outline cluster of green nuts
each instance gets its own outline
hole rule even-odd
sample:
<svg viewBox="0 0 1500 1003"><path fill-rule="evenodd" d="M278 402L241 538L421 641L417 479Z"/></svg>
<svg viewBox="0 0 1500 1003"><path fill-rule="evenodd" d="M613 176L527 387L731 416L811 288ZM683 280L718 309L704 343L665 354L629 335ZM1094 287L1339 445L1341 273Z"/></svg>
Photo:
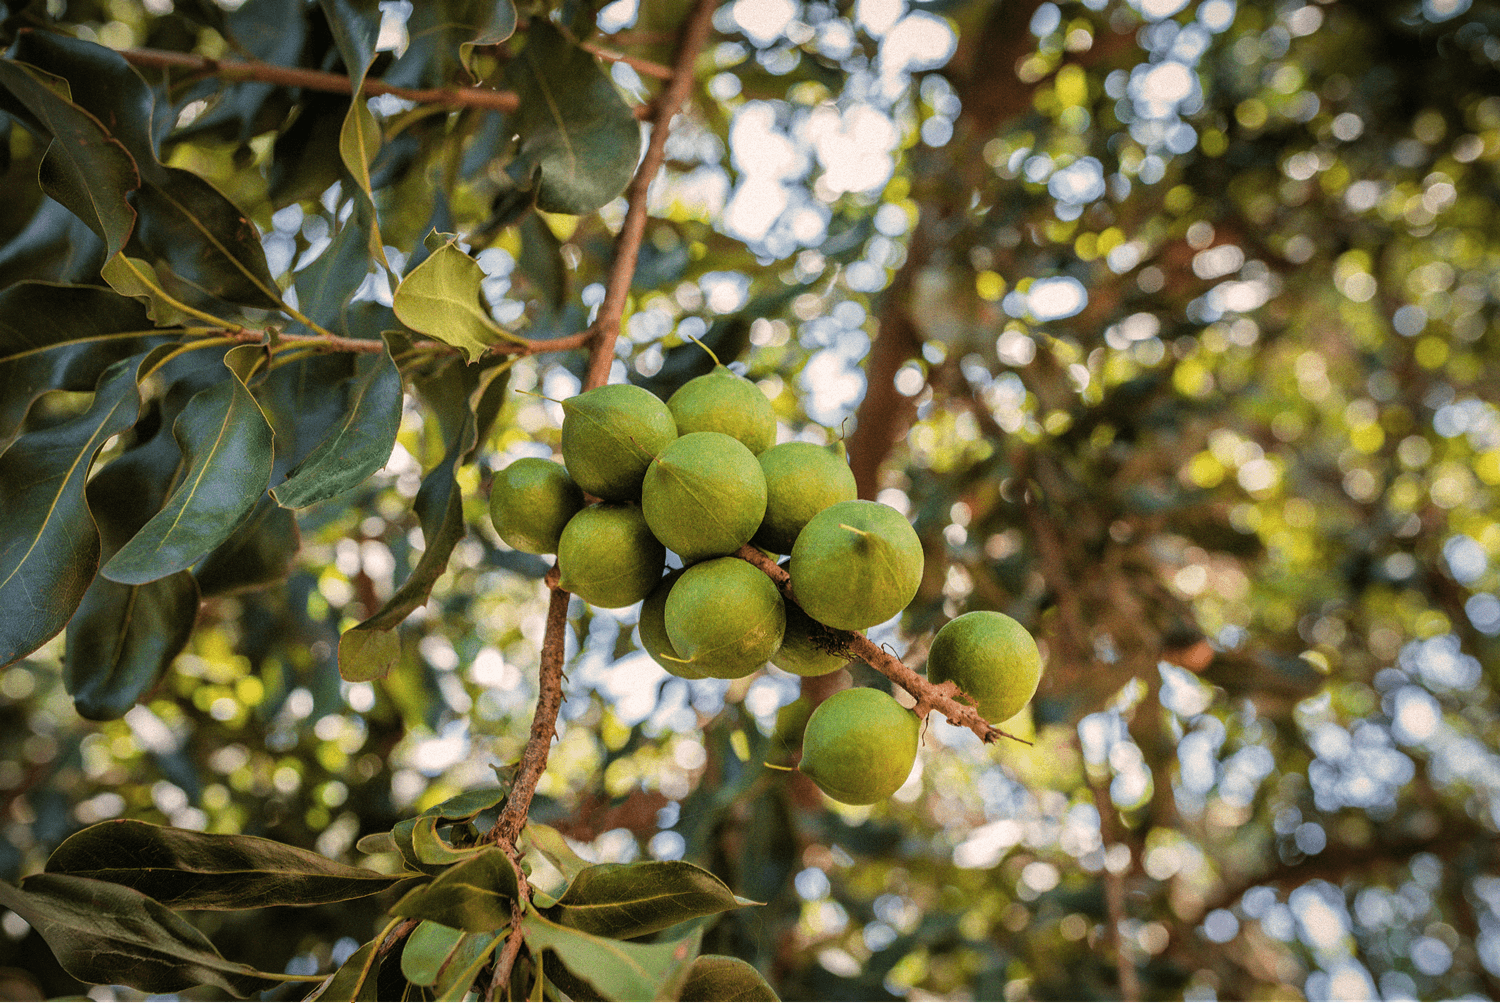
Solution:
<svg viewBox="0 0 1500 1003"><path fill-rule="evenodd" d="M881 624L905 609L917 592L923 569L922 544L907 519L889 505L857 499L854 479L840 448L795 441L777 444L775 411L756 385L718 364L711 372L687 382L666 401L633 384L610 384L562 400L561 465L539 457L518 459L494 475L489 504L496 531L510 547L533 554L556 554L560 587L603 609L641 604L639 628L643 649L667 671L684 679L742 678L770 663L800 676L835 672L850 660L841 633ZM866 805L890 796L906 780L916 760L919 726L916 716L880 690L858 688L835 693L807 721L801 768L834 800ZM1005 720L1031 698L1041 666L1034 642L1021 660L1034 668L1029 687L1015 677L1009 653L998 683L986 648L992 628L971 623L929 660L934 681L950 678L973 695L985 715L1007 709L991 693L1026 691L1016 708L990 720ZM787 603L772 578L734 554L746 544L787 557L793 602ZM683 567L668 570L666 551L680 556Z"/></svg>

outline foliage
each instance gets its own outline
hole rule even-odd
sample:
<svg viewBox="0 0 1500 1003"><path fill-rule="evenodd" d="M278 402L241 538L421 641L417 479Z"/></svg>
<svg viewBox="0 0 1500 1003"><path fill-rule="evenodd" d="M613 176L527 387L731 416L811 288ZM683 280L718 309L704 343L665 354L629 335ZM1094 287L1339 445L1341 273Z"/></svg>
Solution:
<svg viewBox="0 0 1500 1003"><path fill-rule="evenodd" d="M1500 152L1500 8L1452 0L1238 4L1228 0L672 3L73 2L0 5L0 540L0 962L21 997L116 982L115 993L458 999L468 991L528 998L1260 998L1493 998L1500 990L1500 728L1496 700L1500 463L1493 179ZM543 559L505 547L488 521L487 489L498 468L559 446L560 399L607 382L635 382L662 398L713 364L695 338L759 383L788 439L845 442L861 496L901 508L921 539L927 569L906 614L872 629L846 671L802 681L772 668L738 682L671 679L638 649L635 612L571 605ZM931 706L915 773L892 799L864 809L834 805L791 766L810 708L851 679ZM936 629L967 610L1001 610L1037 635L1046 664L1036 700L1000 740L881 646L917 667Z"/></svg>

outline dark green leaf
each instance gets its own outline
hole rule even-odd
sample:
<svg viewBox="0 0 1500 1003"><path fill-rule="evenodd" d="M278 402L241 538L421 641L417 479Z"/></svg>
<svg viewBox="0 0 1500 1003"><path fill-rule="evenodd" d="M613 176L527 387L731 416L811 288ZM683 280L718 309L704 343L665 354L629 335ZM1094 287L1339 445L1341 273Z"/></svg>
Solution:
<svg viewBox="0 0 1500 1003"><path fill-rule="evenodd" d="M403 975L413 984L423 986L432 986L437 983L441 971L452 952L466 935L463 931L425 919L412 931L403 949L400 962Z"/></svg>
<svg viewBox="0 0 1500 1003"><path fill-rule="evenodd" d="M676 998L677 991L687 975L701 939L701 930L696 929L682 940L659 944L634 943L598 936L552 922L534 911L528 910L522 920L526 943L535 952L545 949L553 950L572 974L587 982L606 998L614 1000L647 1000Z"/></svg>
<svg viewBox="0 0 1500 1003"><path fill-rule="evenodd" d="M158 325L180 324L191 319L188 314L177 307L163 292L161 280L153 266L145 260L133 258L123 253L110 259L102 266L101 276L118 294L140 300L146 307L149 317Z"/></svg>
<svg viewBox="0 0 1500 1003"><path fill-rule="evenodd" d="M371 855L377 854L399 852L390 832L379 832L365 835L356 842L355 847L358 852Z"/></svg>
<svg viewBox="0 0 1500 1003"><path fill-rule="evenodd" d="M0 882L0 904L22 916L42 935L65 971L81 981L97 984L123 984L148 993L177 992L198 985L211 985L242 997L279 987L284 980L224 959L203 934L165 906L132 889L116 884L74 875L40 874L26 878L19 889Z"/></svg>
<svg viewBox="0 0 1500 1003"><path fill-rule="evenodd" d="M478 46L498 45L512 36L517 26L517 12L512 0L483 0L475 13L479 15L467 28L471 36L459 45L460 58L465 68L473 75L471 61L473 49Z"/></svg>
<svg viewBox="0 0 1500 1003"><path fill-rule="evenodd" d="M101 373L113 363L143 351L151 342L152 324L140 304L103 287L23 282L0 291L0 453L9 443L37 396L49 389L80 391L93 389Z"/></svg>
<svg viewBox="0 0 1500 1003"><path fill-rule="evenodd" d="M416 820L412 832L413 849L419 862L426 864L449 864L466 859L484 851L489 844L480 844L469 846L457 846L444 839L438 831L440 821L436 816L424 815Z"/></svg>
<svg viewBox="0 0 1500 1003"><path fill-rule="evenodd" d="M450 240L435 249L424 261L405 276L395 291L393 306L399 320L413 330L463 350L470 363L483 356L491 344L513 337L492 320L482 298L481 286L485 276L478 263Z"/></svg>
<svg viewBox="0 0 1500 1003"><path fill-rule="evenodd" d="M139 74L120 55L107 47L53 32L32 32L24 36L20 49L27 61L70 82L75 102L107 127L109 136L123 145L138 168L140 189L134 203L140 217L136 236L156 266L167 265L161 277L178 298L207 296L254 307L277 308L281 303L265 260L259 234L243 213L203 178L189 171L161 164L153 131L154 95ZM101 196L115 196L109 189L100 188Z"/></svg>
<svg viewBox="0 0 1500 1003"><path fill-rule="evenodd" d="M507 68L506 81L521 99L514 126L520 137L520 150L510 172L523 182L539 173L536 206L546 212L581 214L594 212L621 194L634 174L640 152L640 129L631 112L593 56L569 42L555 27L537 18L528 30L525 50Z"/></svg>
<svg viewBox="0 0 1500 1003"><path fill-rule="evenodd" d="M747 962L737 957L713 955L706 955L696 958L678 997L683 1000L719 1001L778 1001L779 997L756 969Z"/></svg>
<svg viewBox="0 0 1500 1003"><path fill-rule="evenodd" d="M375 0L319 0L351 80L354 95L340 129L339 146L341 160L358 192L355 215L360 229L364 232L369 257L387 264L373 197L373 186L370 168L380 151L382 140L380 126L360 90L375 54L382 14Z"/></svg>
<svg viewBox="0 0 1500 1003"><path fill-rule="evenodd" d="M422 817L432 817L442 822L456 822L472 820L482 813L503 803L509 792L509 787L493 787L489 788L478 788L455 795L427 809L422 813Z"/></svg>
<svg viewBox="0 0 1500 1003"><path fill-rule="evenodd" d="M374 58L382 16L377 0L318 0L347 71L351 77L357 75L361 78Z"/></svg>
<svg viewBox="0 0 1500 1003"><path fill-rule="evenodd" d="M276 505L269 495L261 495L248 515L244 517L231 534L191 571L203 596L208 597L248 589L262 588L285 579L300 548L300 531L295 517L291 512Z"/></svg>
<svg viewBox="0 0 1500 1003"><path fill-rule="evenodd" d="M238 522L252 509L271 476L273 433L240 374L263 351L255 345L242 345L224 354L231 376L193 397L174 424L174 434L186 459L186 469L162 509L106 563L100 573L117 582L137 585L191 567L231 535Z"/></svg>
<svg viewBox="0 0 1500 1003"><path fill-rule="evenodd" d="M361 356L356 364L356 372L348 387L348 408L343 419L301 463L271 493L279 504L287 508L301 508L333 497L358 485L388 462L399 430L402 411L402 379L387 349L380 353Z"/></svg>
<svg viewBox="0 0 1500 1003"><path fill-rule="evenodd" d="M127 200L127 193L137 190L141 182L136 163L118 139L112 137L96 117L70 100L66 81L10 60L0 60L0 111L9 112L39 136L56 138L42 161L41 182L45 192L76 215L104 240L108 258L123 249L136 224L136 212Z"/></svg>
<svg viewBox="0 0 1500 1003"><path fill-rule="evenodd" d="M426 601L436 580L444 573L453 549L465 533L462 492L455 475L461 456L472 448L474 421L471 413L460 429L446 458L425 477L413 505L424 534L425 550L409 577L377 612L342 635L339 646L340 674L347 680L366 680L385 676L399 655L399 640L394 630L409 614Z"/></svg>
<svg viewBox="0 0 1500 1003"><path fill-rule="evenodd" d="M580 870L549 915L565 926L608 937L627 939L654 933L681 922L755 903L739 898L713 874L686 861L647 861L628 864L600 864Z"/></svg>
<svg viewBox="0 0 1500 1003"><path fill-rule="evenodd" d="M357 216L351 215L334 236L331 242L316 259L296 274L294 281L300 311L314 322L324 327L358 337L346 325L345 312L351 298L363 283L370 270L368 232Z"/></svg>
<svg viewBox="0 0 1500 1003"><path fill-rule="evenodd" d="M53 427L21 436L0 458L0 610L0 666L31 652L62 629L74 613L98 565L101 542L85 501L85 484L95 454L109 438L133 426L141 409L135 359L118 361L102 374L92 405L82 416Z"/></svg>
<svg viewBox="0 0 1500 1003"><path fill-rule="evenodd" d="M105 243L81 219L52 198L43 195L24 228L0 248L0 289L25 281L88 282L96 279L105 260Z"/></svg>
<svg viewBox="0 0 1500 1003"><path fill-rule="evenodd" d="M371 960L375 946L373 942L364 945L348 958L340 968L306 998L310 1000L349 1001L355 1003L379 1000L377 981L381 967L381 959Z"/></svg>
<svg viewBox="0 0 1500 1003"><path fill-rule="evenodd" d="M233 910L283 905L311 905L352 900L381 892L409 875L392 876L343 864L312 852L261 837L205 833L124 819L99 823L72 835L53 852L46 865L47 873L64 873L124 885L177 909Z"/></svg>
<svg viewBox="0 0 1500 1003"><path fill-rule="evenodd" d="M491 845L483 852L445 869L432 881L409 891L390 910L392 915L407 918L426 919L470 932L484 932L496 930L510 922L511 904L518 894L515 872L505 852Z"/></svg>

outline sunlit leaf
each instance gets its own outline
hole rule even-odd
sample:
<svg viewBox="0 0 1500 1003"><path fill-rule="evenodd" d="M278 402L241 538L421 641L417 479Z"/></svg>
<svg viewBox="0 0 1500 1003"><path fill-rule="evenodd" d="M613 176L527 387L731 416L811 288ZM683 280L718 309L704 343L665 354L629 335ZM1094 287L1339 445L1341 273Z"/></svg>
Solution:
<svg viewBox="0 0 1500 1003"><path fill-rule="evenodd" d="M318 854L262 837L205 833L125 819L99 823L70 836L48 857L47 873L67 874L125 885L161 903L179 909L227 910L339 902L379 893L404 878L345 865Z"/></svg>
<svg viewBox="0 0 1500 1003"><path fill-rule="evenodd" d="M442 925L431 920L422 920L409 936L403 949L400 962L402 971L407 980L415 985L432 986L436 984L442 969L450 955L466 935L462 930Z"/></svg>
<svg viewBox="0 0 1500 1003"><path fill-rule="evenodd" d="M351 1003L372 1003L379 1000L378 979L383 959L373 957L375 945L371 942L363 945L348 958L332 975L306 998L310 1000L349 1001Z"/></svg>
<svg viewBox="0 0 1500 1003"><path fill-rule="evenodd" d="M470 363L477 360L496 342L513 338L492 320L484 304L481 287L485 276L478 263L450 240L440 246L403 278L394 295L394 311L401 322L413 330L463 350Z"/></svg>

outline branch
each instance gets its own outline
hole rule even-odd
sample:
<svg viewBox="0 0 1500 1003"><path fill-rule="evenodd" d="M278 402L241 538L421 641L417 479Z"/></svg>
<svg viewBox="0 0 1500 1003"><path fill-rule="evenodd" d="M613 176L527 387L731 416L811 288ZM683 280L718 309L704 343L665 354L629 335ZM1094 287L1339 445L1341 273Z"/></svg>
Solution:
<svg viewBox="0 0 1500 1003"><path fill-rule="evenodd" d="M606 295L591 330L597 339L590 360L585 389L595 388L607 382L614 349L646 225L649 189L662 165L671 121L688 96L693 83L693 66L708 37L717 0L697 0L685 23L671 80L655 101L648 147L626 193L629 207L618 238L606 285Z"/></svg>
<svg viewBox="0 0 1500 1003"><path fill-rule="evenodd" d="M536 787L545 769L562 700L562 684L567 616L570 594L558 585L558 570L555 564L545 580L551 591L539 672L539 696L528 739L505 808L487 837L505 847L514 847L527 818Z"/></svg>
<svg viewBox="0 0 1500 1003"><path fill-rule="evenodd" d="M952 681L937 684L918 674L902 661L872 642L863 633L842 631L830 629L846 649L905 689L916 701L915 711L920 719L933 709L943 714L952 725L970 730L987 744L1004 737L1029 745L1033 744L998 728L983 718L975 707L958 699L968 700ZM746 544L733 555L759 568L775 582L788 602L796 602L788 572L758 549Z"/></svg>
<svg viewBox="0 0 1500 1003"><path fill-rule="evenodd" d="M1126 897L1123 874L1105 867L1103 877L1106 905L1109 921L1109 940L1115 952L1121 998L1129 1003L1140 1000L1140 982L1131 947L1125 936L1122 925L1126 917ZM1083 768L1100 817L1101 833L1106 849L1113 844L1122 844L1118 830L1115 807L1106 787L1094 780L1085 761Z"/></svg>
<svg viewBox="0 0 1500 1003"><path fill-rule="evenodd" d="M350 338L333 335L314 335L277 332L274 340L277 345L295 345L323 351L377 354L384 351L384 341L377 339ZM489 345L486 355L514 355L527 356L572 350L588 344L593 335L587 331L553 339L505 341ZM241 328L223 331L221 337L229 341L240 343L259 344L268 342L268 330ZM444 342L429 340L412 342L413 350L453 355L459 354L460 349Z"/></svg>

